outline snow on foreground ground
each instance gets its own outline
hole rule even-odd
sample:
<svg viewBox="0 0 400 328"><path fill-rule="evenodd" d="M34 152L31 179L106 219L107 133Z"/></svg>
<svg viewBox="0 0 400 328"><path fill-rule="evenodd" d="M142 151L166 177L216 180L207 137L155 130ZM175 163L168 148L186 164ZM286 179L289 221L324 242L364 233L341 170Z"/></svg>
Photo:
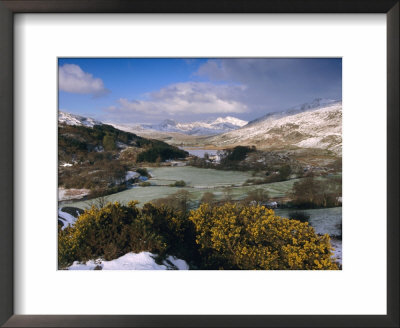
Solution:
<svg viewBox="0 0 400 328"><path fill-rule="evenodd" d="M334 255L334 258L336 258L338 263L342 264L342 241L340 240L335 239L331 239L331 243L332 247L336 250L333 251Z"/></svg>
<svg viewBox="0 0 400 328"><path fill-rule="evenodd" d="M73 188L67 189L60 187L58 189L58 200L61 201L76 199L80 199L86 196L90 193L90 190L88 189L75 189Z"/></svg>
<svg viewBox="0 0 400 328"><path fill-rule="evenodd" d="M128 253L116 259L109 261L99 260L101 259L87 261L86 263L78 263L76 260L67 270L93 270L99 266L103 270L189 270L189 266L185 261L172 256L168 256L168 258L162 262L164 264L157 264L154 259L155 255L149 252L143 252L139 253Z"/></svg>
<svg viewBox="0 0 400 328"><path fill-rule="evenodd" d="M77 219L77 218L68 213L64 212L60 209L58 211L58 217L63 223L63 227L60 229L64 230L67 227L74 224ZM79 213L76 214L79 216Z"/></svg>

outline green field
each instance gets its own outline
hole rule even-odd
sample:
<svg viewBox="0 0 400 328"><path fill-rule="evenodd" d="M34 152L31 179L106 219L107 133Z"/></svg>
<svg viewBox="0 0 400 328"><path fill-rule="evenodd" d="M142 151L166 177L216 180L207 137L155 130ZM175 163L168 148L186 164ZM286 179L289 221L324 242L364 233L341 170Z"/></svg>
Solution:
<svg viewBox="0 0 400 328"><path fill-rule="evenodd" d="M284 197L287 191L291 190L293 183L299 180L297 179L254 186L241 186L248 179L252 179L252 172L232 171L226 171L211 169L204 169L187 166L185 167L173 167L147 168L153 177L148 181L153 185L146 187L135 187L106 197L106 201L126 203L132 200L137 200L142 204L152 200L165 197L183 189L189 191L193 201L198 201L205 192L213 192L217 199L222 199L226 192L226 188L229 187L231 196L235 200L241 199L245 197L249 191L259 188L266 189L271 197ZM89 208L97 199L92 200L76 202L65 204L62 206L73 206L84 209ZM186 181L187 186L182 188L168 186L168 185L180 180Z"/></svg>

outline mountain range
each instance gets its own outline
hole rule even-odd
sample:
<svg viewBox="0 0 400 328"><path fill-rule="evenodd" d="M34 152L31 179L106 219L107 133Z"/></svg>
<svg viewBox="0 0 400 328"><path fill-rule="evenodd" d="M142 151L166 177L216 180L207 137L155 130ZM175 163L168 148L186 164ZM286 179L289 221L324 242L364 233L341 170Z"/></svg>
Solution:
<svg viewBox="0 0 400 328"><path fill-rule="evenodd" d="M181 123L171 119L167 119L158 124L147 124L149 123L126 125L128 124L122 124L106 123L121 130L129 132L143 132L144 130L148 130L147 132L155 131L162 132L173 132L196 136L204 136L215 135L231 131L244 126L249 122L230 116L225 117L220 117L214 120L202 121L197 121L186 123ZM59 122L69 125L80 125L90 127L103 124L102 122L89 118L61 111L59 111Z"/></svg>
<svg viewBox="0 0 400 328"><path fill-rule="evenodd" d="M182 123L169 119L165 120L159 124L108 124L120 130L133 133L147 137L163 140L171 144L178 144L199 147L205 146L223 148L233 147L239 145L254 145L260 149L309 148L317 148L331 151L337 155L341 155L342 143L342 101L318 98L311 102L290 108L285 111L269 113L259 118L249 122L230 116L218 118L214 120ZM59 111L59 122L71 125L81 125L91 127L102 123L93 119Z"/></svg>
<svg viewBox="0 0 400 328"><path fill-rule="evenodd" d="M178 122L171 119L167 119L158 124L144 124L124 125L112 124L113 126L122 130L138 133L143 132L156 132L179 133L191 136L206 136L215 135L231 131L244 126L249 122L230 116L226 117L220 117L214 120L202 121L197 121L185 123Z"/></svg>

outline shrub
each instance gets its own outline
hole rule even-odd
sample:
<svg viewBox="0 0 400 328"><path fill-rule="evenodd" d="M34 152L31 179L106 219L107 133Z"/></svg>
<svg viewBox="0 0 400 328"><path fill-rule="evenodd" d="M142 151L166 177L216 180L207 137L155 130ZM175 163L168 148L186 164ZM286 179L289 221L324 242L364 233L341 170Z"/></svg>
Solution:
<svg viewBox="0 0 400 328"><path fill-rule="evenodd" d="M105 150L108 151L116 150L117 149L116 144L116 142L113 136L108 134L106 134L103 138L102 143Z"/></svg>
<svg viewBox="0 0 400 328"><path fill-rule="evenodd" d="M258 203L259 204L260 203L267 202L269 198L269 195L267 191L261 188L257 188L259 189L256 189L249 191L246 198L245 197L245 202L248 203L254 201Z"/></svg>
<svg viewBox="0 0 400 328"><path fill-rule="evenodd" d="M281 180L284 181L288 179L292 171L290 166L288 165L284 165L280 167L278 171Z"/></svg>
<svg viewBox="0 0 400 328"><path fill-rule="evenodd" d="M73 226L59 231L58 240L58 254L59 268L64 268L76 261L83 261L100 258L111 260L130 252L148 251L159 255L159 259L163 259L167 254L174 255L201 269L338 269L337 264L331 259L332 249L328 235L318 236L309 224L294 220L286 219L275 216L273 211L261 206L239 206L232 204L212 207L207 204L201 205L199 209L192 211L188 217L185 212L176 210L168 206L145 203L142 209L136 207L137 202L131 202L126 206L116 203L109 203L102 208L93 207L81 214Z"/></svg>
<svg viewBox="0 0 400 328"><path fill-rule="evenodd" d="M153 200L150 202L152 203L159 206L165 206L183 213L186 213L188 210L191 197L190 193L186 190L180 190L173 194L166 197Z"/></svg>
<svg viewBox="0 0 400 328"><path fill-rule="evenodd" d="M341 179L332 179L320 180L313 177L308 177L294 183L292 190L289 195L292 199L293 205L302 208L329 207L338 206L341 205L337 197L341 196Z"/></svg>
<svg viewBox="0 0 400 328"><path fill-rule="evenodd" d="M136 207L137 202L130 202L126 207L120 204L116 203L108 203L104 208L97 208L93 206L90 210L86 210L77 220L74 226L59 232L58 241L58 259L60 268L64 268L76 261L86 261L90 259L103 258L110 261L129 252L149 251L164 256L168 253L185 258L197 258L195 253L196 248L193 224L184 216L165 206L158 207L148 203L144 205L142 209Z"/></svg>
<svg viewBox="0 0 400 328"><path fill-rule="evenodd" d="M169 185L172 187L182 187L186 186L186 185L185 181L181 180L179 180L172 184Z"/></svg>
<svg viewBox="0 0 400 328"><path fill-rule="evenodd" d="M248 153L255 151L255 148L253 148L246 146L237 146L232 149L227 150L227 155L226 159L229 161L240 161L245 159Z"/></svg>
<svg viewBox="0 0 400 328"><path fill-rule="evenodd" d="M201 200L199 201L202 203L206 203L211 204L215 202L215 194L211 192L205 192L202 196Z"/></svg>
<svg viewBox="0 0 400 328"><path fill-rule="evenodd" d="M150 175L147 169L145 168L137 168L136 171L138 173L142 176L144 176L150 178Z"/></svg>
<svg viewBox="0 0 400 328"><path fill-rule="evenodd" d="M147 162L154 163L158 161L163 161L167 160L172 159L184 158L188 156L188 152L185 151L173 146L167 144L163 142L153 141L152 147L138 154L137 159L138 162Z"/></svg>
<svg viewBox="0 0 400 328"><path fill-rule="evenodd" d="M196 210L191 212L189 219L194 223L196 230L196 241L200 246L200 251L204 259L203 265L208 268L239 269L271 269L275 270L296 269L338 269L337 264L331 259L332 249L328 235L318 236L312 227L305 223L275 216L273 211L261 206L239 206L228 203L219 207L211 207L207 204L203 204Z"/></svg>

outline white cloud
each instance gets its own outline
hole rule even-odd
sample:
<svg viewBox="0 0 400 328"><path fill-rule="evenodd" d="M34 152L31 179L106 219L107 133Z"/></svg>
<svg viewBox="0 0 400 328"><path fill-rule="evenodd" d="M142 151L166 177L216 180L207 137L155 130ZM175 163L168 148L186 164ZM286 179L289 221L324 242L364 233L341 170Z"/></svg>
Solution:
<svg viewBox="0 0 400 328"><path fill-rule="evenodd" d="M124 114L143 114L151 116L166 114L171 115L208 114L243 113L248 111L248 107L244 104L237 100L239 94L243 93L246 88L242 85L227 85L198 82L189 82L185 83L180 83L169 85L155 92L147 94L147 99L142 101L135 100L131 101L125 98L119 98L117 106L112 106L108 108L109 112Z"/></svg>
<svg viewBox="0 0 400 328"><path fill-rule="evenodd" d="M91 94L96 97L104 95L110 92L109 90L105 88L103 81L99 78L94 78L92 74L83 71L78 65L72 64L65 64L59 68L59 89L66 92L82 94Z"/></svg>
<svg viewBox="0 0 400 328"><path fill-rule="evenodd" d="M223 81L227 83L236 82L247 86L247 92L238 100L250 107L255 116L260 116L268 112L282 110L310 101L316 98L341 99L342 78L340 58L230 58L226 59L211 59L201 65L195 75L207 78L213 81Z"/></svg>

